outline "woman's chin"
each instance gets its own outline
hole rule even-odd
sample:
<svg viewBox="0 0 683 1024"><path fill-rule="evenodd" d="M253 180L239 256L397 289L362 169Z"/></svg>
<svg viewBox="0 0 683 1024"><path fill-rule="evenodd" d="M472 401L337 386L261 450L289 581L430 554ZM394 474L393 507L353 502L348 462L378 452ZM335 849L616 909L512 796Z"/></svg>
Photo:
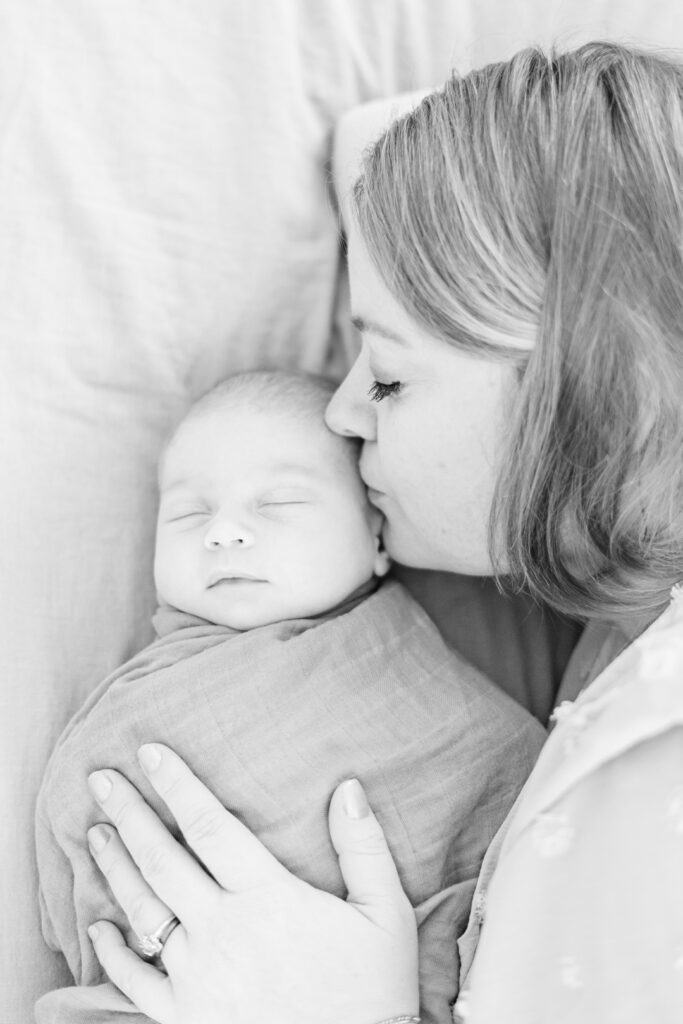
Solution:
<svg viewBox="0 0 683 1024"><path fill-rule="evenodd" d="M385 549L392 561L407 567L419 569L444 569L443 557L439 557L433 549L411 534L403 533L399 530L385 524L382 534L382 538Z"/></svg>
<svg viewBox="0 0 683 1024"><path fill-rule="evenodd" d="M416 537L411 533L403 532L387 523L384 527L382 536L385 549L393 561L410 568L437 571L472 576L494 576L494 569L487 550L473 544L470 550L458 550L461 546L448 547L425 543L423 538Z"/></svg>

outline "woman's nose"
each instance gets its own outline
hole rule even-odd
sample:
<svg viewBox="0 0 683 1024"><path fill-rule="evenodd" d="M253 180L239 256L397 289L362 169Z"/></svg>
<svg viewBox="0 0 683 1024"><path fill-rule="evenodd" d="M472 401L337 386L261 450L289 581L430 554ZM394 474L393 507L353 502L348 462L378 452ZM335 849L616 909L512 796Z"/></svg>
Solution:
<svg viewBox="0 0 683 1024"><path fill-rule="evenodd" d="M207 528L204 538L204 545L209 550L214 550L225 547L251 547L254 543L254 534L242 524L225 518L216 517Z"/></svg>
<svg viewBox="0 0 683 1024"><path fill-rule="evenodd" d="M375 414L367 395L369 383L367 371L359 357L334 394L326 409L325 420L328 426L333 432L345 436L355 436L367 441L375 439Z"/></svg>

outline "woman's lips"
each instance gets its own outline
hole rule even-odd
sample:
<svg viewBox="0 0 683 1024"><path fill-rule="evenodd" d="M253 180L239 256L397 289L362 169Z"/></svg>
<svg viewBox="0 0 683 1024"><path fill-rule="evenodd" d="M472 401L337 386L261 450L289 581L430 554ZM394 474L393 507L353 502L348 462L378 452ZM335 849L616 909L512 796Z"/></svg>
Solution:
<svg viewBox="0 0 683 1024"><path fill-rule="evenodd" d="M366 473L366 468L361 463L360 470L360 475L366 488L370 500L374 501L375 498L380 498L385 496L385 492L378 487L369 473Z"/></svg>

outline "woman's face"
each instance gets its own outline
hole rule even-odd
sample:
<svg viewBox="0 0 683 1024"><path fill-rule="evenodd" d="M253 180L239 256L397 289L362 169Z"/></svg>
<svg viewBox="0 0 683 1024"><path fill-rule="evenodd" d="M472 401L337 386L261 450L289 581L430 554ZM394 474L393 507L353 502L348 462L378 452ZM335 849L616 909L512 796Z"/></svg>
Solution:
<svg viewBox="0 0 683 1024"><path fill-rule="evenodd" d="M370 491L370 499L386 517L383 537L388 553L402 564L476 575L489 575L492 571L487 535L491 504L517 382L513 363L496 362L467 354L432 335L399 306L375 269L358 234L350 239L349 262L353 315L363 340L358 358L331 401L327 413L327 424L338 433L359 435L364 440L360 471Z"/></svg>

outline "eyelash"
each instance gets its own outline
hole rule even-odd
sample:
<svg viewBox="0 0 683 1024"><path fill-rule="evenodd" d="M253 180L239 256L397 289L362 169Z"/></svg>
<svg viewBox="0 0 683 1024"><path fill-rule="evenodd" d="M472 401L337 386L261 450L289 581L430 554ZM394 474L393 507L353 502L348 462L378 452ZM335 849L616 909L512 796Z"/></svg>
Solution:
<svg viewBox="0 0 683 1024"><path fill-rule="evenodd" d="M391 395L399 394L402 385L400 381L395 381L388 384L375 380L367 393L371 400L378 402Z"/></svg>
<svg viewBox="0 0 683 1024"><path fill-rule="evenodd" d="M191 511L173 516L169 521L174 522L178 522L190 518L194 518L198 516L208 516L209 512L197 510L195 511Z"/></svg>
<svg viewBox="0 0 683 1024"><path fill-rule="evenodd" d="M279 508L307 504L304 500L285 499L283 500L276 500L259 503L259 509L270 508L274 507ZM198 509L174 515L167 521L172 522L180 522L184 520L200 517L210 517L212 513L207 510L200 510Z"/></svg>
<svg viewBox="0 0 683 1024"><path fill-rule="evenodd" d="M302 501L286 500L282 500L280 501L274 501L262 502L258 505L260 509L272 507L294 506L299 505L306 504Z"/></svg>

